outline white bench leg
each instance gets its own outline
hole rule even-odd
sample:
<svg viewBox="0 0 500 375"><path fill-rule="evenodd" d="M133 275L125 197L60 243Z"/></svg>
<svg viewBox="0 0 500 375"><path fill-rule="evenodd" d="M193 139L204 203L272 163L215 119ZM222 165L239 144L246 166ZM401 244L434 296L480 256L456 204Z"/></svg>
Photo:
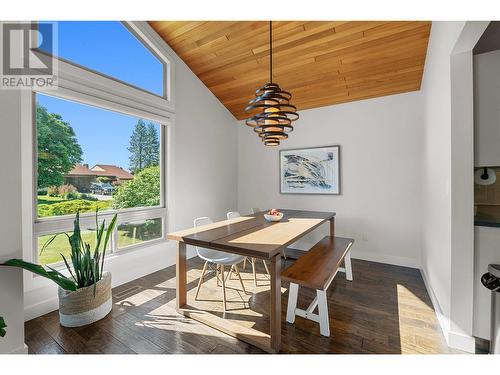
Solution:
<svg viewBox="0 0 500 375"><path fill-rule="evenodd" d="M295 319L295 314L297 303L299 285L294 283L290 283L289 290L288 300L287 315L286 320L290 323L294 323Z"/></svg>
<svg viewBox="0 0 500 375"><path fill-rule="evenodd" d="M321 335L326 336L330 336L328 310L326 291L322 290L317 290L318 310L320 330Z"/></svg>
<svg viewBox="0 0 500 375"><path fill-rule="evenodd" d="M349 250L345 256L344 259L345 268L345 272L346 280L351 281L353 280L352 269L351 261L350 250Z"/></svg>

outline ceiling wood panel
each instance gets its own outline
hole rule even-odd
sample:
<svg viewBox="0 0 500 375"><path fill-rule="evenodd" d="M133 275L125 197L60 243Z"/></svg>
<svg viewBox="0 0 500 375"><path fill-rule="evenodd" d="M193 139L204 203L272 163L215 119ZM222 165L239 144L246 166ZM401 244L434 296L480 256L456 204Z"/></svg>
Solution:
<svg viewBox="0 0 500 375"><path fill-rule="evenodd" d="M273 21L273 81L292 93L292 102L299 110L412 91L420 89L431 25L429 21ZM237 119L243 119L249 116L244 110L256 89L269 81L269 67L268 22L258 21L151 21L150 24Z"/></svg>

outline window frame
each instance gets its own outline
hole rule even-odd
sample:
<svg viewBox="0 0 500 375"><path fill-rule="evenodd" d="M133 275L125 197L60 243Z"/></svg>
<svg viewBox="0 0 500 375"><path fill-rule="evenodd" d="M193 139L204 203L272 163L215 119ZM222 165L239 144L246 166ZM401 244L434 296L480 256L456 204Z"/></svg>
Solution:
<svg viewBox="0 0 500 375"><path fill-rule="evenodd" d="M162 73L163 77L162 94L160 95L134 84L108 74L99 71L58 55L56 56L50 54L42 50L36 49L35 53L50 56L58 62L64 62L64 63L113 80L144 92L158 97L164 99L170 100L172 95L170 90L171 86L169 83L173 76L171 73L172 69L170 56L168 58L163 50L163 52L153 43L147 38L147 31L142 27L140 27L140 22L114 21L109 22L117 22L121 23L125 30L131 33L133 37L147 49L163 66ZM58 30L57 26L54 30Z"/></svg>
<svg viewBox="0 0 500 375"><path fill-rule="evenodd" d="M174 107L172 98L173 72L174 67L171 52L158 40L159 36L145 22L123 22L127 29L149 49L156 52L154 56L161 56L164 68L164 97L113 78L55 57L58 65L58 89L42 89L34 90L23 96L23 107L31 108L27 117L23 121L31 123L28 131L31 144L31 181L30 185L31 206L30 210L32 257L33 262L38 263L38 236L72 231L74 215L39 218L37 210L37 148L36 115L36 94L40 93L61 99L154 121L160 124L160 205L152 207L139 207L99 212L99 221L106 219L107 223L117 213L117 224L113 234L107 256L120 254L167 241L166 236L169 218L167 188L167 172L171 150L167 150L167 136L172 132L170 128L174 121ZM162 218L162 234L160 238L147 241L118 249L118 225L132 221L152 219ZM82 227L95 227L95 213L81 213L80 218ZM64 262L50 264L56 268L63 268Z"/></svg>

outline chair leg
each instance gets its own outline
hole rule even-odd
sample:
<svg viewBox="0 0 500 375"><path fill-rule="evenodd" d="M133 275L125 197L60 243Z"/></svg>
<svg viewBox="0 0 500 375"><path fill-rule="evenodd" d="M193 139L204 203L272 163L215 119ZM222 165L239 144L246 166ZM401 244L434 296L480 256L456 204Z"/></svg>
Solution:
<svg viewBox="0 0 500 375"><path fill-rule="evenodd" d="M290 283L288 294L288 303L286 319L288 323L294 323L295 319L295 312L297 304L298 293L299 285L294 283Z"/></svg>
<svg viewBox="0 0 500 375"><path fill-rule="evenodd" d="M217 286L220 286L220 280L219 276L220 270L220 265L217 265L216 268L216 278Z"/></svg>
<svg viewBox="0 0 500 375"><path fill-rule="evenodd" d="M244 284L242 279L238 268L236 264L234 267L235 273L236 273L238 277L244 293L247 294Z"/></svg>
<svg viewBox="0 0 500 375"><path fill-rule="evenodd" d="M270 273L267 265L265 261L266 260L262 260L263 263L266 271L269 276L270 274Z"/></svg>
<svg viewBox="0 0 500 375"><path fill-rule="evenodd" d="M252 269L254 282L254 286L257 287L257 280L255 262L256 262L256 258L251 258Z"/></svg>
<svg viewBox="0 0 500 375"><path fill-rule="evenodd" d="M351 261L350 250L349 250L344 258L344 259L345 272L346 280L351 281L353 280L352 269Z"/></svg>
<svg viewBox="0 0 500 375"><path fill-rule="evenodd" d="M327 302L326 291L322 290L317 290L318 308L319 321L320 327L320 331L321 335L326 336L330 336L328 310Z"/></svg>
<svg viewBox="0 0 500 375"><path fill-rule="evenodd" d="M233 269L234 265L231 265L230 269L226 277L226 281L225 279L226 283L228 279L231 280L233 279L230 277L232 272L233 272Z"/></svg>
<svg viewBox="0 0 500 375"><path fill-rule="evenodd" d="M226 295L225 284L224 269L224 265L220 265L221 269L222 288L223 292L223 310L225 313L227 308L226 305Z"/></svg>
<svg viewBox="0 0 500 375"><path fill-rule="evenodd" d="M203 281L206 270L208 265L208 261L206 261L203 267L203 268L198 284L195 296L195 300L197 300L197 299L201 285Z"/></svg>

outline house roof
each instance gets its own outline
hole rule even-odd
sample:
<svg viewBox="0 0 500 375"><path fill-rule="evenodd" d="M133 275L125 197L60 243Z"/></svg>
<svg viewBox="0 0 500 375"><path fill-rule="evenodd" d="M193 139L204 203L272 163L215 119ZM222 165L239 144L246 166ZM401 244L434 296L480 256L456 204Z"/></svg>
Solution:
<svg viewBox="0 0 500 375"><path fill-rule="evenodd" d="M66 174L69 175L89 176L95 176L95 172L91 171L88 167L88 165L77 164Z"/></svg>
<svg viewBox="0 0 500 375"><path fill-rule="evenodd" d="M120 179L133 179L133 175L126 170L120 167L113 165L97 164L89 170L96 176L114 176Z"/></svg>

